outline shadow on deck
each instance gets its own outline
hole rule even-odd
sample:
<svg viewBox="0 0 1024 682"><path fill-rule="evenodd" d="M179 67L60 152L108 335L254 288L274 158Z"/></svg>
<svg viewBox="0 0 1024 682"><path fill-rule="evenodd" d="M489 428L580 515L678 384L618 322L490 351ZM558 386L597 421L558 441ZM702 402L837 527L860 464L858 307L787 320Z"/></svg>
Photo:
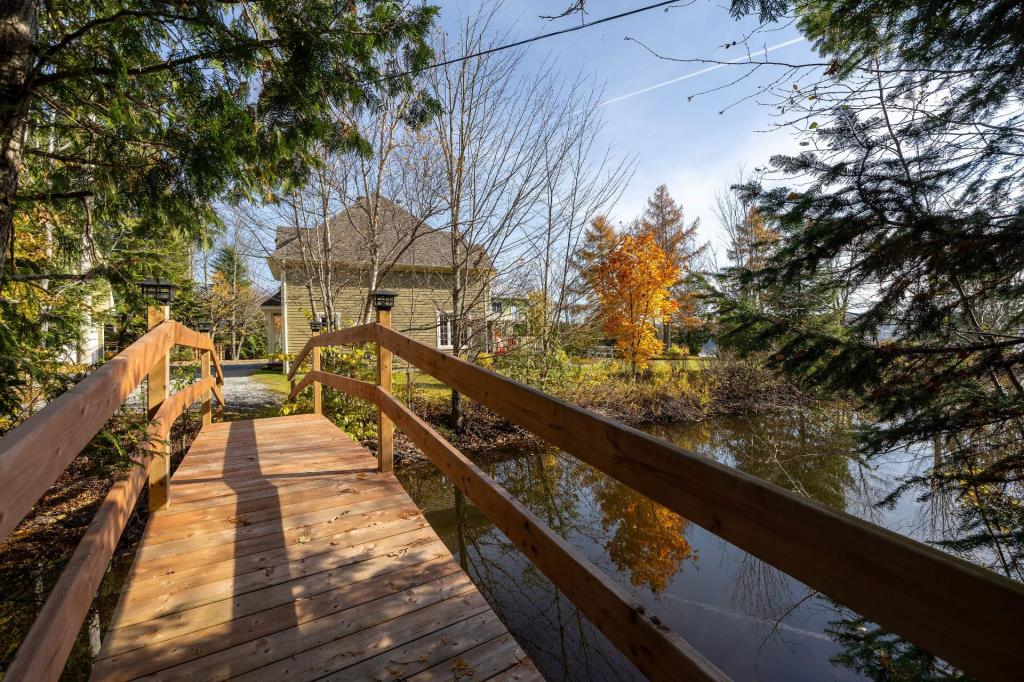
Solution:
<svg viewBox="0 0 1024 682"><path fill-rule="evenodd" d="M539 674L391 473L378 473L376 458L321 416L305 415L206 425L171 480L171 507L152 515L93 671L93 679L106 680L154 676L164 679L428 679L541 679Z"/></svg>

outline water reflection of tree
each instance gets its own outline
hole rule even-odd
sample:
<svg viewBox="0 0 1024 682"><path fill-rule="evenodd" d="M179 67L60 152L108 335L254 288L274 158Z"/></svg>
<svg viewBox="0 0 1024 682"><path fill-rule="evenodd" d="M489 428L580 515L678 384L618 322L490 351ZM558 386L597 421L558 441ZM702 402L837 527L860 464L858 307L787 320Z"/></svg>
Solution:
<svg viewBox="0 0 1024 682"><path fill-rule="evenodd" d="M627 573L633 586L645 586L657 595L665 590L671 577L681 571L686 560L697 561L698 555L684 535L688 521L657 503L610 478L598 474L592 489L601 511L601 524L604 531L612 536L604 543L609 557L619 571Z"/></svg>
<svg viewBox="0 0 1024 682"><path fill-rule="evenodd" d="M654 434L667 439L681 447L710 456L750 474L839 509L845 509L846 496L854 481L850 466L854 445L852 433L853 414L845 410L802 410L784 414L756 415L744 418L652 429Z"/></svg>
<svg viewBox="0 0 1024 682"><path fill-rule="evenodd" d="M847 492L854 482L850 470L850 454L853 448L850 414L838 411L811 412L802 410L792 414L772 416L770 421L761 416L737 422L734 430L724 429L718 432L730 440L726 443L735 458L737 468L783 487L839 509L845 509Z"/></svg>
<svg viewBox="0 0 1024 682"><path fill-rule="evenodd" d="M468 572L481 592L549 679L576 680L638 680L642 678L636 670L550 581L467 500L457 501L454 490L436 471L422 470L413 477L402 473L403 483L417 501L429 500L435 507L443 496L450 507L431 517L431 523ZM517 453L495 453L476 460L481 468L557 532L567 538L577 534L593 538L584 498L587 485L581 473L590 469L576 460L553 452Z"/></svg>

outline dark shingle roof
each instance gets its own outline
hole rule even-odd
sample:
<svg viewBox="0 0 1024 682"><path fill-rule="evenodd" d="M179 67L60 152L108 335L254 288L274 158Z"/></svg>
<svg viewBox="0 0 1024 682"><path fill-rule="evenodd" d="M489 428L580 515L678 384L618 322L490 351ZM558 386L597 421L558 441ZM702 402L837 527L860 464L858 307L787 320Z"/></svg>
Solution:
<svg viewBox="0 0 1024 682"><path fill-rule="evenodd" d="M281 307L281 298L282 294L280 289L278 289L277 292L266 298L260 305L261 308Z"/></svg>
<svg viewBox="0 0 1024 682"><path fill-rule="evenodd" d="M450 269L453 264L450 232L433 228L394 202L383 198L379 202L380 226L377 242L382 259L389 262L397 256L396 265L426 269ZM327 222L330 231L332 260L339 263L357 265L367 261L366 249L369 230L369 202L364 198L359 198L353 204L330 218ZM304 228L278 227L276 235L276 249L271 259L279 262L302 260L303 254L314 255L322 250L322 245L312 229L301 232ZM468 258L461 254L459 260L474 268L491 268L491 262L487 254L479 247L473 247ZM406 248L411 235L415 235L413 243Z"/></svg>

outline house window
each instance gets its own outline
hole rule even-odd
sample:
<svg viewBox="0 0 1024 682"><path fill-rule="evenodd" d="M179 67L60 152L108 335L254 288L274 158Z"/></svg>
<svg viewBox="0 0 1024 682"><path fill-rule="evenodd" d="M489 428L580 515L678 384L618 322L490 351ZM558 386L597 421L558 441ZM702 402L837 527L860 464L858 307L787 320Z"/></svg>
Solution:
<svg viewBox="0 0 1024 682"><path fill-rule="evenodd" d="M502 312L503 307L501 301L492 301L492 312L499 315L503 313Z"/></svg>
<svg viewBox="0 0 1024 682"><path fill-rule="evenodd" d="M437 316L438 321L437 332L437 348L452 348L453 329L452 326L452 316L451 314L438 311Z"/></svg>

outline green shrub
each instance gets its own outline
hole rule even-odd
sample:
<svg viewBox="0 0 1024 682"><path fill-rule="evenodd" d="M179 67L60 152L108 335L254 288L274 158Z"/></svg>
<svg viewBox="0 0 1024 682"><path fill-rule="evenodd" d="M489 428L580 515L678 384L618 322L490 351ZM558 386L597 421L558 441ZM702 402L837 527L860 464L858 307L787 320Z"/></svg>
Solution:
<svg viewBox="0 0 1024 682"><path fill-rule="evenodd" d="M356 441L364 441L377 436L376 420L378 412L374 406L340 391L324 386L322 393L323 414ZM321 368L324 372L376 383L376 352L373 343L355 347L324 347L321 352ZM312 389L306 389L292 402L283 406L281 411L283 415L312 412ZM308 368L308 361L303 365Z"/></svg>

